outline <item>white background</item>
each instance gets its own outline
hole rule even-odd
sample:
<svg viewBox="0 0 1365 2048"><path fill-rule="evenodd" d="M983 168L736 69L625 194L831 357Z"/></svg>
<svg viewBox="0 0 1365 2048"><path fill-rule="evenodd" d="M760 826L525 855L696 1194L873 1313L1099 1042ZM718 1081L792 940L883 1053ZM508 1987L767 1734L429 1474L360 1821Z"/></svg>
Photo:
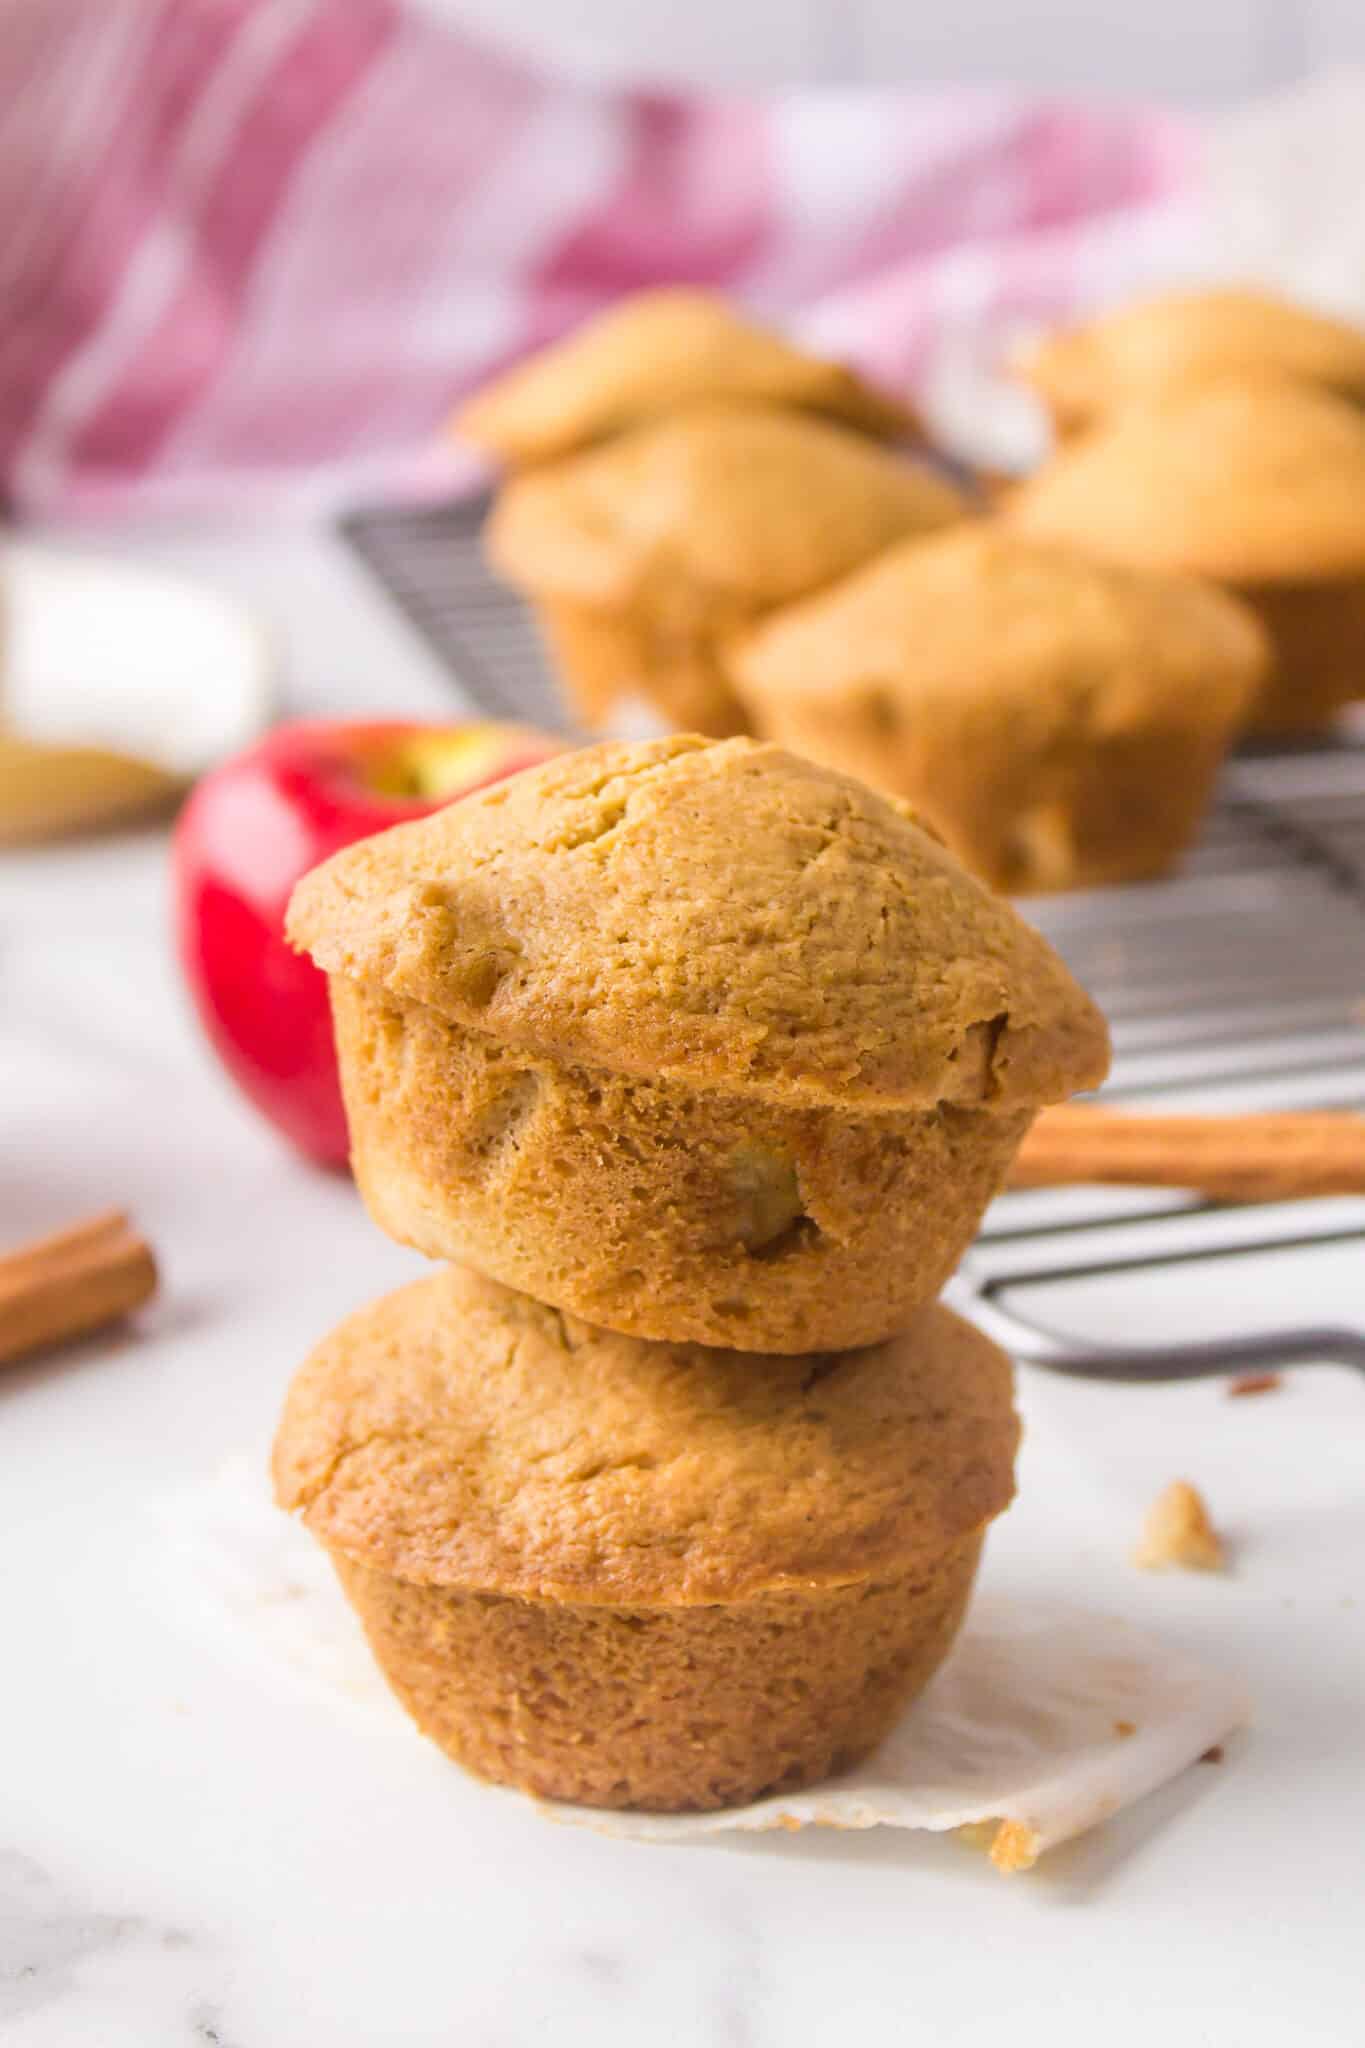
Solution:
<svg viewBox="0 0 1365 2048"><path fill-rule="evenodd" d="M696 0L517 0L423 0L424 5L495 39L596 77L763 83L779 80L905 81L978 80L1159 97L1191 104L1223 103L1261 94L1323 69L1365 62L1365 4L1360 0L949 0Z"/></svg>

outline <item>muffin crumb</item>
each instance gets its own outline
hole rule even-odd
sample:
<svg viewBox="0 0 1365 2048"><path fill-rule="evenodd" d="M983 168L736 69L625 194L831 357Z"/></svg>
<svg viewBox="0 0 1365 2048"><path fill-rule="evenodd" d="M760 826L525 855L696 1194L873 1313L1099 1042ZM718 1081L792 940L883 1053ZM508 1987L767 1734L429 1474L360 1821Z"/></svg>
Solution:
<svg viewBox="0 0 1365 2048"><path fill-rule="evenodd" d="M1002 1820L996 1829L990 1848L990 1860L996 1869L1005 1874L1012 1874L1031 1869L1037 1860L1040 1850L1037 1832L1024 1823L1011 1820Z"/></svg>
<svg viewBox="0 0 1365 2048"><path fill-rule="evenodd" d="M1226 1565L1225 1552L1200 1494L1188 1480L1173 1481L1151 1504L1134 1561L1141 1570L1161 1570L1171 1568L1206 1571L1222 1571Z"/></svg>

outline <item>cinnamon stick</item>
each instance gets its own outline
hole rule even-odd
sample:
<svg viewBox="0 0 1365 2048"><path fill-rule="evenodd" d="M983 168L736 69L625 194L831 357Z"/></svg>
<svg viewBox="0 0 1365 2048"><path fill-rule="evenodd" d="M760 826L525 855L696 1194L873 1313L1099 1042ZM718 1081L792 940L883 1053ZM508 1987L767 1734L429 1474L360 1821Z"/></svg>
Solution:
<svg viewBox="0 0 1365 2048"><path fill-rule="evenodd" d="M111 1210L24 1246L0 1260L0 1367L36 1351L72 1340L120 1319L147 1300L158 1285L155 1257L123 1211Z"/></svg>
<svg viewBox="0 0 1365 2048"><path fill-rule="evenodd" d="M1345 1111L1291 1111L1228 1115L1143 1115L1073 1103L1042 1112L1017 1154L1008 1185L1023 1188L1099 1183L1181 1188L1227 1202L1262 1202L1365 1193L1365 1116Z"/></svg>

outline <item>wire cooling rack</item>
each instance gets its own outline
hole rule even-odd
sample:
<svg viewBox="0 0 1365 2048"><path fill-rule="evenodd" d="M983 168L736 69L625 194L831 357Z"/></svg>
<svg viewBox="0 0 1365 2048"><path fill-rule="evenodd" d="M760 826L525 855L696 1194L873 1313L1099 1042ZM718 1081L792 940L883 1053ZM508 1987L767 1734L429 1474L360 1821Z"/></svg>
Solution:
<svg viewBox="0 0 1365 2048"><path fill-rule="evenodd" d="M563 701L548 668L531 615L517 597L491 577L483 562L479 537L487 509L487 500L470 499L445 507L357 514L343 525L343 534L399 607L445 661L465 691L491 716L563 731L567 722Z"/></svg>
<svg viewBox="0 0 1365 2048"><path fill-rule="evenodd" d="M1236 758L1225 771L1218 803L1180 876L1167 882L1030 901L1025 907L1109 1014L1116 1056L1104 1094L1154 1109L1365 1108L1365 747L1342 747ZM1006 1194L994 1204L963 1272L963 1306L1018 1354L1066 1371L1119 1378L1196 1376L1237 1367L1328 1360L1365 1367L1365 1199L1233 1206L1155 1190L1076 1188Z"/></svg>
<svg viewBox="0 0 1365 2048"><path fill-rule="evenodd" d="M1241 755L1230 764L1199 844L1174 881L1031 900L1024 906L1109 1014L1116 1056L1106 1095L1155 1109L1365 1108L1365 746ZM1365 1365L1365 1199L1233 1206L1160 1191L1081 1187L1007 1194L995 1203L951 1295L1021 1357L1062 1370L1104 1377L1160 1379L1316 1359ZM362 514L343 529L352 546L449 667L453 678L488 714L562 728L566 716L525 607L486 573L477 544L484 506L468 502L455 507Z"/></svg>

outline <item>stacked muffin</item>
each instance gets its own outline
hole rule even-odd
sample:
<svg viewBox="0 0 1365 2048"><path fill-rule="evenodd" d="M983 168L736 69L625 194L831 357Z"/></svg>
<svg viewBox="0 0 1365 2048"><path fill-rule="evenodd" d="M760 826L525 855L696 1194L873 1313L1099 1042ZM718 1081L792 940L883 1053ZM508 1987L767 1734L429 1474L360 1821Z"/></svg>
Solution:
<svg viewBox="0 0 1365 2048"><path fill-rule="evenodd" d="M429 1736L479 1774L562 1800L668 1810L723 1805L816 1780L871 1748L942 1659L964 1611L986 1523L1009 1502L1015 1432L1007 1361L935 1301L1038 1106L1103 1078L1104 1022L1046 945L897 805L766 744L681 738L569 755L335 856L299 885L290 929L330 976L358 1182L377 1222L449 1266L354 1317L320 1346L293 1386L275 1450L276 1491L326 1545L392 1686Z"/></svg>
<svg viewBox="0 0 1365 2048"><path fill-rule="evenodd" d="M1365 693L1365 331L1262 290L1221 286L1158 294L1047 337L1017 367L1047 408L1061 452L1008 501L1007 511L1032 535L1075 542L1116 563L1203 576L1238 598L1261 622L1272 658L1247 722L1256 732L1289 733L1318 730Z"/></svg>
<svg viewBox="0 0 1365 2048"><path fill-rule="evenodd" d="M1263 688L1270 658L1265 634L1248 608L1196 577L1106 562L1075 544L1017 531L997 521L964 523L938 536L894 547L833 590L778 614L732 651L731 670L757 733L909 796L972 872L1008 893L1095 887L1159 876L1175 865L1197 832L1224 757Z"/></svg>
<svg viewBox="0 0 1365 2048"><path fill-rule="evenodd" d="M1003 513L1014 527L1036 539L1082 545L1096 556L1141 570L1203 576L1255 615L1273 654L1263 686L1251 701L1247 723L1258 732L1281 733L1319 729L1365 693L1365 415L1359 405L1311 384L1258 374L1177 387L1118 413L1065 448L1007 500Z"/></svg>
<svg viewBox="0 0 1365 2048"><path fill-rule="evenodd" d="M523 361L465 403L454 422L457 432L512 472L539 467L701 402L771 405L799 415L833 421L878 441L917 438L920 429L909 409L871 387L845 365L812 355L740 315L724 298L703 290L675 285L630 295L565 339Z"/></svg>
<svg viewBox="0 0 1365 2048"><path fill-rule="evenodd" d="M1165 292L1137 299L1082 324L1050 332L1016 366L1046 406L1059 443L1110 424L1120 413L1181 392L1246 378L1269 378L1326 392L1357 406L1365 404L1365 333L1357 326L1260 289L1226 285Z"/></svg>
<svg viewBox="0 0 1365 2048"><path fill-rule="evenodd" d="M981 516L931 467L886 444L922 438L917 424L849 373L752 326L705 293L647 292L520 366L466 406L458 427L510 471L486 531L491 567L530 600L578 716L599 726L623 693L642 695L674 726L786 743L916 803L974 872L1011 894L1149 880L1173 869L1195 836L1226 750L1244 733L1310 733L1365 696L1365 333L1265 292L1217 287L1150 298L1045 340L1018 368L1049 411L1060 453Z"/></svg>
<svg viewBox="0 0 1365 2048"><path fill-rule="evenodd" d="M915 435L912 418L841 366L813 357L741 318L718 298L691 290L641 294L514 370L470 402L457 421L460 432L512 473L499 494L486 536L491 563L533 606L578 718L599 727L621 696L644 696L673 726L723 736L747 729L724 658L729 636L779 606L823 588L907 534L932 531L963 516L963 499L943 476L883 444Z"/></svg>
<svg viewBox="0 0 1365 2048"><path fill-rule="evenodd" d="M1313 575L1305 597L1271 561L1273 591L1226 573L1239 533L1260 515L1242 483L1215 482L1225 517L1178 476L1164 498L1124 489L1142 467L1124 456L1108 497L1091 491L1073 519L1053 511L1049 479L1017 493L1004 518L981 519L939 472L886 443L918 437L917 426L847 371L802 353L705 294L670 291L640 295L513 370L465 407L458 428L508 470L485 533L490 566L530 600L577 715L591 727L608 719L622 694L645 696L672 726L718 735L750 732L867 779L918 806L974 873L1011 894L1145 880L1173 868L1195 835L1225 752L1249 722L1296 721L1355 683L1359 583ZM1129 339L1073 337L1059 369L1045 350L1038 377L1067 421L1080 417L1082 384L1094 415L1106 385L1186 381L1249 358L1256 321L1235 294L1215 314L1175 310ZM1341 334L1287 312L1272 335L1277 350L1344 386L1352 370ZM1109 531L1126 510L1146 543ZM1194 506L1201 546L1188 546L1184 497Z"/></svg>

